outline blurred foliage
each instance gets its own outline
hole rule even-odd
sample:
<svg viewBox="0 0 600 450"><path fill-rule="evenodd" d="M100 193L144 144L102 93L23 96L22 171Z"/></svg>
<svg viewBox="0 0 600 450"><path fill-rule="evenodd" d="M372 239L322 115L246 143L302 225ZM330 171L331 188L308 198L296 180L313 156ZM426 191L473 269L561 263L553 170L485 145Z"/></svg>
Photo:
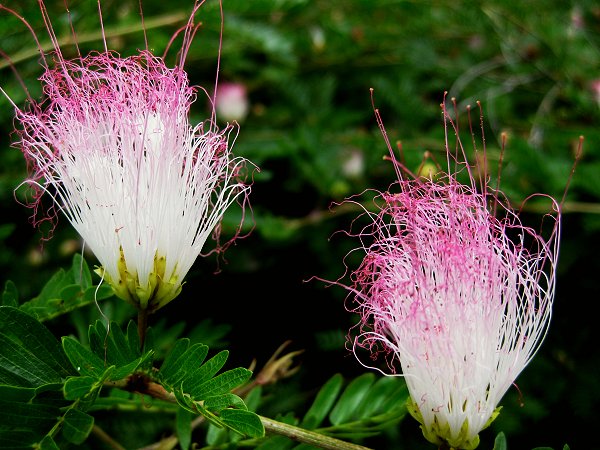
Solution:
<svg viewBox="0 0 600 450"><path fill-rule="evenodd" d="M264 412L274 414L307 409L307 391L313 392L336 372L357 376L365 371L344 347L344 336L356 320L343 306L345 292L309 278L338 279L344 272L342 259L357 243L334 233L347 228L357 212L331 204L369 188L385 190L395 177L393 166L382 158L388 151L374 118L370 87L393 145L400 140L407 166L416 171L427 150L443 161L444 132L439 107L444 91L456 98L460 112L470 103L477 124L477 101L481 101L490 171L495 175L501 152L501 134L506 131L508 139L503 159L501 188L517 208L530 193L543 192L562 199L580 136L585 137L583 154L566 197L554 319L543 348L504 399L502 412L490 430L482 433L482 448L493 448L495 435L501 430L517 448L582 446L593 426L600 400L598 352L592 352L599 294L595 279L600 269L600 83L600 7L595 0L471 1L325 0L224 0L224 33L219 80L245 85L250 106L233 151L257 164L252 195L253 232L228 250L223 261L199 259L190 273L181 297L151 321L168 327L186 327L189 331L208 319L229 328L230 360L245 367L255 358L262 362L286 339L304 350L302 370L283 384L273 386ZM83 246L64 219L53 229L38 230L27 223L30 213L18 187L26 176L26 165L20 152L11 147L13 107L2 97L0 112L0 198L3 210L0 226L0 262L3 280L13 280L23 301L34 298L59 267L65 267ZM0 12L0 48L13 60L18 76L1 62L0 85L18 106L26 99L21 80L35 99L41 95L37 77L42 73L33 36L15 16ZM187 57L186 68L193 83L213 90L218 51L220 20L218 1L208 0L197 16L203 22ZM102 47L97 3L89 0L69 1L69 15L62 1L46 2L55 32L66 43L71 37L71 22L82 53ZM145 46L137 0L104 0L102 14L109 47L126 56ZM162 55L172 34L185 22L192 0L142 0L148 47ZM379 448L430 448L421 437L416 422L408 420L363 443ZM46 49L50 46L36 2L9 1L3 3L25 17ZM99 314L94 304L46 324L64 334L77 333L78 325ZM528 204L523 219L536 227L546 205ZM125 320L128 312L110 302L99 305L112 320ZM192 110L192 121L202 121L210 109L201 95ZM175 40L165 58L173 63L180 40ZM76 56L75 46L65 46L65 55Z"/></svg>

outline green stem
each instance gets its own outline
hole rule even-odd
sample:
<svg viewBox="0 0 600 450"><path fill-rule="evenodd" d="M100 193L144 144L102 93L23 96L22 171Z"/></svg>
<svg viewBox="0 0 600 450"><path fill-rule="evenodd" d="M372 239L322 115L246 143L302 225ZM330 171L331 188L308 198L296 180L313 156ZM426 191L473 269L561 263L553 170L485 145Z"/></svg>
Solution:
<svg viewBox="0 0 600 450"><path fill-rule="evenodd" d="M319 433L283 423L259 415L259 417L262 423L268 433L282 435L296 441L304 443L328 450L370 450L363 446L344 441L328 436Z"/></svg>
<svg viewBox="0 0 600 450"><path fill-rule="evenodd" d="M145 342L147 328L148 326L148 309L138 309L138 333L140 344L140 350L143 351Z"/></svg>

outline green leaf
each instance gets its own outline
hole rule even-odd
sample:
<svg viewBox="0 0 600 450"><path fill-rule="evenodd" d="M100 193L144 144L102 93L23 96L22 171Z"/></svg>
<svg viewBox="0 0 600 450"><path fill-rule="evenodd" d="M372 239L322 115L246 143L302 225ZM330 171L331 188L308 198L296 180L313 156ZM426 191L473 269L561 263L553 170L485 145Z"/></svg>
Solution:
<svg viewBox="0 0 600 450"><path fill-rule="evenodd" d="M257 410L261 403L263 390L261 386L259 385L250 390L250 392L245 396L244 401L248 409L248 410L255 411Z"/></svg>
<svg viewBox="0 0 600 450"><path fill-rule="evenodd" d="M378 411L389 411L397 409L406 409L406 400L409 396L407 387L405 382L403 378L397 377L387 377L386 375L385 379L390 380L394 380L396 384L396 389L391 391L389 396L385 398L380 407Z"/></svg>
<svg viewBox="0 0 600 450"><path fill-rule="evenodd" d="M207 410L217 412L222 410L226 408L232 407L242 409L247 409L247 407L243 400L238 396L232 393L227 393L225 394L209 397L204 400L204 406Z"/></svg>
<svg viewBox="0 0 600 450"><path fill-rule="evenodd" d="M117 380L125 378L136 371L140 366L145 365L151 366L152 362L153 350L141 355L139 348L134 351L128 341L131 335L129 331L127 337L122 331L116 322L112 322L108 331L102 322L99 319L94 325L90 325L88 329L88 338L90 346L89 352L85 347L71 343L67 344L75 352L73 356L79 363L93 353L96 357L91 360L98 370L95 376L100 375L100 369L104 374L104 367L110 366L114 366L114 369L110 376L110 380ZM139 345L139 339L136 331L134 341L134 345ZM128 330L132 329L131 322ZM85 375L89 375L88 373L80 372ZM102 366L99 365L102 360ZM79 357L76 353L80 353Z"/></svg>
<svg viewBox="0 0 600 450"><path fill-rule="evenodd" d="M67 379L63 387L63 394L66 399L75 401L79 409L87 411L93 406L97 399L100 391L107 380L114 379L110 377L115 371L115 366L110 366L99 376L92 376L72 377Z"/></svg>
<svg viewBox="0 0 600 450"><path fill-rule="evenodd" d="M85 260L80 253L76 253L73 258L71 270L73 274L75 282L84 290L92 286L92 277L90 269Z"/></svg>
<svg viewBox="0 0 600 450"><path fill-rule="evenodd" d="M93 427L94 421L93 417L82 411L72 408L66 412L63 418L63 423L62 434L66 440L74 444L81 444L86 440Z"/></svg>
<svg viewBox="0 0 600 450"><path fill-rule="evenodd" d="M200 382L200 378L196 379L193 375L186 379L187 384L192 386L187 390L184 384L184 389L196 400L203 400L209 397L226 393L239 386L249 380L252 375L250 370L243 368L234 368L200 384L196 384L196 382ZM208 365L210 361L205 364Z"/></svg>
<svg viewBox="0 0 600 450"><path fill-rule="evenodd" d="M36 387L46 384L59 383L64 378L73 374L73 370L60 345L50 331L31 316L13 307L3 305L0 309L0 383L26 387Z"/></svg>
<svg viewBox="0 0 600 450"><path fill-rule="evenodd" d="M83 367L91 374L96 375L96 379L74 382L69 376L76 373L69 361L94 363L94 355L84 349L78 342L71 338L63 338L64 348L69 350L68 355L49 331L33 317L14 307L0 307L0 341L4 344L0 348L0 367L4 382L19 382L24 387L12 386L0 386L0 430L12 433L30 448L58 448L53 438L57 430L61 429L66 439L74 443L81 443L88 436L94 419L81 411L68 406L61 392L65 377L68 396L74 399L76 395L85 396L95 387L98 391L102 383L97 380L110 373L111 369L98 371ZM20 448L9 443L5 433L0 433L0 439L4 448ZM85 404L78 402L79 407Z"/></svg>
<svg viewBox="0 0 600 450"><path fill-rule="evenodd" d="M227 426L245 436L256 438L263 437L265 432L264 427L259 417L254 413L248 411L236 409L225 409L221 411L220 418Z"/></svg>
<svg viewBox="0 0 600 450"><path fill-rule="evenodd" d="M172 391L179 405L187 411L204 416L210 424L231 429L242 435L253 437L264 434L264 428L258 416L254 413L248 411L241 398L231 393L231 390L246 382L251 376L252 372L244 368L235 368L215 376L227 361L228 351L221 351L204 363L209 348L202 344L189 345L189 339L179 339L175 344L173 348L167 355L158 373L157 377L167 389Z"/></svg>
<svg viewBox="0 0 600 450"><path fill-rule="evenodd" d="M15 284L10 280L6 280L4 290L2 294L2 305L5 306L14 306L14 307L18 306L18 291Z"/></svg>
<svg viewBox="0 0 600 450"><path fill-rule="evenodd" d="M96 302L113 296L112 287L105 285L97 287L92 285L91 276L88 266L80 255L76 254L69 270L59 269L51 278L42 289L39 295L21 305L20 309L32 315L41 321L49 320L95 301Z"/></svg>
<svg viewBox="0 0 600 450"><path fill-rule="evenodd" d="M97 302L114 296L114 293L111 286L106 284L103 284L98 286L90 286L84 291L81 304L77 306L83 306L89 304L93 302Z"/></svg>
<svg viewBox="0 0 600 450"><path fill-rule="evenodd" d="M1 429L22 429L42 432L42 435L54 425L58 411L58 408L54 406L30 402L26 403L19 401L10 401L0 400L0 411Z"/></svg>
<svg viewBox="0 0 600 450"><path fill-rule="evenodd" d="M0 448L39 448L40 442L46 438L50 438L50 431L56 428L62 420L62 414L61 409L67 405L60 392L60 384L52 387L55 392L48 392L47 388L35 389L36 394L43 390L44 394L41 398L31 397L32 389L14 388L6 386L1 388L0 413ZM54 441L47 440L48 444Z"/></svg>
<svg viewBox="0 0 600 450"><path fill-rule="evenodd" d="M63 348L71 363L78 373L94 377L99 380L104 374L106 370L106 366L103 360L72 337L66 336L62 338Z"/></svg>
<svg viewBox="0 0 600 450"><path fill-rule="evenodd" d="M208 445L214 447L218 446L218 445L223 443L227 440L229 433L229 429L223 427L217 426L211 423L208 427L205 440Z"/></svg>
<svg viewBox="0 0 600 450"><path fill-rule="evenodd" d="M205 354L200 358L196 359L194 354L185 360L182 369L186 372L183 380L184 390L188 389L211 378L223 367L227 360L228 356L228 350L223 350L201 365L200 365L204 359ZM199 344L194 344L187 353L191 353L191 350ZM204 346L205 347L208 352L208 347Z"/></svg>
<svg viewBox="0 0 600 450"><path fill-rule="evenodd" d="M201 365L208 353L208 346L201 344L195 344L188 348L184 348L189 344L189 339L183 339L177 341L175 346L165 360L159 372L159 375L163 382L171 387L179 385L184 379L191 378L201 381L206 379L201 375L196 375L204 365ZM206 377L209 377L221 368L224 363ZM208 360L207 364L212 362Z"/></svg>
<svg viewBox="0 0 600 450"><path fill-rule="evenodd" d="M120 380L125 378L137 371L139 367L143 365L147 361L151 362L152 358L152 352L148 352L148 353L141 357L135 360L130 363L120 367L116 367L111 375L110 380Z"/></svg>
<svg viewBox="0 0 600 450"><path fill-rule="evenodd" d="M493 450L507 450L507 443L506 438L503 432L499 432L495 438Z"/></svg>
<svg viewBox="0 0 600 450"><path fill-rule="evenodd" d="M160 368L159 375L164 382L171 384L171 380L175 380L175 376L180 368L179 360L189 348L190 340L185 338L176 341L173 347L167 355Z"/></svg>
<svg viewBox="0 0 600 450"><path fill-rule="evenodd" d="M139 354L141 350L141 345L136 322L132 320L128 322L127 331L127 340L129 347L130 352L133 354Z"/></svg>
<svg viewBox="0 0 600 450"><path fill-rule="evenodd" d="M167 355L158 373L157 377L167 389L172 391L179 405L184 409L195 414L200 414L206 418L209 423L221 428L225 427L245 436L255 437L264 435L264 428L260 419L255 413L249 412L241 398L231 393L231 390L246 382L251 376L252 372L244 368L235 368L215 376L227 361L228 351L221 351L204 363L209 348L202 344L189 345L189 339L179 339L175 344L173 348ZM218 439L217 432L213 432L213 438Z"/></svg>
<svg viewBox="0 0 600 450"><path fill-rule="evenodd" d="M28 403L35 397L36 393L36 389L32 388L28 388L12 386L0 385L0 398L4 401L14 401L19 402Z"/></svg>
<svg viewBox="0 0 600 450"><path fill-rule="evenodd" d="M376 380L374 374L370 373L361 376L351 381L341 395L344 380L341 374L337 374L330 378L320 390L311 406L300 423L300 427L311 430L343 440L352 440L377 435L406 416L406 408L405 404L407 392L406 385L402 378L392 377L381 377ZM270 442L275 438L271 437L261 444L257 449L279 448L275 446L271 447ZM331 424L321 424L325 419L329 414ZM303 445L297 445L293 448L310 448ZM282 444L280 448L288 448ZM332 418L338 423L333 423Z"/></svg>
<svg viewBox="0 0 600 450"><path fill-rule="evenodd" d="M48 436L47 436L42 439L42 440L37 448L37 450L60 450L60 449L52 437Z"/></svg>
<svg viewBox="0 0 600 450"><path fill-rule="evenodd" d="M107 364L118 366L124 365L132 360L123 356L123 351L129 351L129 347L124 344L125 350L118 346L115 342L114 336L119 333L122 335L120 328L115 324L115 329L112 323L110 325L110 334L107 330L102 321L98 320L94 325L90 325L88 329L88 339L90 350L98 356L102 354Z"/></svg>
<svg viewBox="0 0 600 450"><path fill-rule="evenodd" d="M56 272L44 286L37 297L31 300L30 303L37 302L35 303L43 304L50 300L60 298L60 291L65 287L72 284L72 277L70 277L70 273L61 268Z"/></svg>
<svg viewBox="0 0 600 450"><path fill-rule="evenodd" d="M98 378L91 376L82 376L80 377L72 377L66 380L63 390L64 390L64 395L67 400L74 400L82 398L95 389L98 382Z"/></svg>
<svg viewBox="0 0 600 450"><path fill-rule="evenodd" d="M341 374L336 374L331 377L319 391L313 403L305 415L300 425L303 428L311 430L319 426L330 411L334 404L342 388L344 380Z"/></svg>
<svg viewBox="0 0 600 450"><path fill-rule="evenodd" d="M387 377L385 376L378 379L373 385L355 412L354 417L358 419L369 418L381 412L385 412L399 407L404 408L406 404L406 399L408 391L404 382L399 383L400 378L394 377Z"/></svg>
<svg viewBox="0 0 600 450"><path fill-rule="evenodd" d="M329 415L330 422L334 425L338 425L348 421L352 417L357 407L362 401L364 397L373 384L375 377L372 373L366 373L353 380L346 388L335 406Z"/></svg>
<svg viewBox="0 0 600 450"><path fill-rule="evenodd" d="M78 304L79 300L83 298L83 292L80 286L76 284L68 285L61 289L59 296L61 309L65 310L69 308L74 304Z"/></svg>
<svg viewBox="0 0 600 450"><path fill-rule="evenodd" d="M102 355L106 359L106 363L120 367L127 365L139 358L141 355L140 349L133 350L129 344L128 339L116 322L110 322L109 331L99 319L94 325L90 325L88 332L88 336L91 350L98 356ZM135 343L139 343L139 338L137 338Z"/></svg>
<svg viewBox="0 0 600 450"><path fill-rule="evenodd" d="M182 390L176 388L173 392L178 404L185 409L192 413L202 412L203 410L202 406L196 407L196 406L190 396L185 394ZM205 415L209 420L214 422L212 415ZM214 423L218 423L218 421Z"/></svg>
<svg viewBox="0 0 600 450"><path fill-rule="evenodd" d="M341 375L337 374L330 378L327 382L319 391L315 400L300 423L300 427L343 440L355 440L377 435L392 425L396 424L406 416L406 408L405 404L407 392L406 385L402 378L394 377L380 377L375 380L374 374L369 373L360 376L349 383L340 397L344 381ZM271 441L272 437L261 444L260 448ZM329 423L321 424L329 414ZM297 445L293 448L311 448L303 445ZM265 446L269 449L278 447ZM369 406L370 401L375 404ZM333 423L332 418L338 422Z"/></svg>
<svg viewBox="0 0 600 450"><path fill-rule="evenodd" d="M0 430L0 448L14 450L31 450L34 444L39 441L38 436L30 430Z"/></svg>
<svg viewBox="0 0 600 450"><path fill-rule="evenodd" d="M177 411L176 416L176 431L179 442L181 449L186 450L190 447L192 438L192 430L191 426L192 414L188 411L180 407Z"/></svg>

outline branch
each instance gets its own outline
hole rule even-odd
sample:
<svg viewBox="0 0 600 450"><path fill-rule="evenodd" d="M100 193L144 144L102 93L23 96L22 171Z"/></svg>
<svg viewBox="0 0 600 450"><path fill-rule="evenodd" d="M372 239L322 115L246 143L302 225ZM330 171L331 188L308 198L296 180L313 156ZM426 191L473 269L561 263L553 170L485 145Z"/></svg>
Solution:
<svg viewBox="0 0 600 450"><path fill-rule="evenodd" d="M267 433L281 435L298 442L304 443L327 450L371 450L366 447L344 441L312 431L273 420L259 415L259 417ZM175 396L171 393L167 392L163 386L158 383L149 380L142 384L134 383L137 388L133 391L159 399L173 403L177 403ZM131 391L132 386L129 382L113 383L109 383L112 387L116 387ZM176 437L172 436L167 438L171 444Z"/></svg>
<svg viewBox="0 0 600 450"><path fill-rule="evenodd" d="M323 449L334 450L370 450L363 446L344 441L328 436L319 433L283 423L261 416L259 416L267 432L274 434L282 435L296 441L315 446Z"/></svg>

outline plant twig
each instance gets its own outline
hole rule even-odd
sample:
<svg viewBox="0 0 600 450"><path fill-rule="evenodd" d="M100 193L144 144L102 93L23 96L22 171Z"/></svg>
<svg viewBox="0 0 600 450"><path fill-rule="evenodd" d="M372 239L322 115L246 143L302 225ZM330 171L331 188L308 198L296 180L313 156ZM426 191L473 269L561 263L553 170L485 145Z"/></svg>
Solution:
<svg viewBox="0 0 600 450"><path fill-rule="evenodd" d="M93 425L91 433L97 437L100 440L106 444L111 448L115 450L127 450L123 446L118 443L101 428L97 425Z"/></svg>
<svg viewBox="0 0 600 450"><path fill-rule="evenodd" d="M143 351L145 342L147 328L148 326L148 308L138 309L138 333L140 344L140 350Z"/></svg>
<svg viewBox="0 0 600 450"><path fill-rule="evenodd" d="M341 440L312 431L280 422L259 415L259 417L267 433L282 435L296 441L304 443L328 450L369 450L367 447Z"/></svg>

